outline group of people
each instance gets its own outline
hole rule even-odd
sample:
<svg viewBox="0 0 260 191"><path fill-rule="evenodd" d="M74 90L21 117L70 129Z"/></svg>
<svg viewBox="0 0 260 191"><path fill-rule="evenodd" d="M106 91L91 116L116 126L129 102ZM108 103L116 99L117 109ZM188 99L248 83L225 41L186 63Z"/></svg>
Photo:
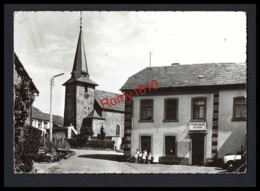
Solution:
<svg viewBox="0 0 260 191"><path fill-rule="evenodd" d="M135 160L135 163L150 164L152 160L152 155L151 151L150 153L147 153L147 150L145 150L142 152L141 150L137 149L134 156Z"/></svg>

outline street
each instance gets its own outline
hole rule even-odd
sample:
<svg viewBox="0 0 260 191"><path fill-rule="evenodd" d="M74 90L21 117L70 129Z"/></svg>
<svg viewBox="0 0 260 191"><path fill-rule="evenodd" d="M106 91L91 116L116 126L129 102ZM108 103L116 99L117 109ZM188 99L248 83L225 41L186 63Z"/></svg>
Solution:
<svg viewBox="0 0 260 191"><path fill-rule="evenodd" d="M153 164L140 164L130 163L123 161L122 163L123 154L115 151L107 151L89 150L77 149L73 149L76 154L65 160L59 162L49 163L34 163L35 169L37 169L37 173L52 173L56 174L71 173L88 173L92 174L99 173L154 173L158 174L167 173L207 173L214 174L224 172L224 170L220 168L216 167L191 166L181 165L175 165Z"/></svg>

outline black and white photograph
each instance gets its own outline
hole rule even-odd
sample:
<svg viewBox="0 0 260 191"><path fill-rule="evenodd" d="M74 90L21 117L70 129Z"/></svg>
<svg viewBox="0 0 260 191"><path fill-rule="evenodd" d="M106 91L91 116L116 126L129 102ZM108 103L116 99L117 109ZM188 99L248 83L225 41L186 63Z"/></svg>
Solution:
<svg viewBox="0 0 260 191"><path fill-rule="evenodd" d="M247 170L247 153L248 149L247 124L247 13L242 11L78 11L14 11L13 17L13 173L18 174L235 174L245 174Z"/></svg>

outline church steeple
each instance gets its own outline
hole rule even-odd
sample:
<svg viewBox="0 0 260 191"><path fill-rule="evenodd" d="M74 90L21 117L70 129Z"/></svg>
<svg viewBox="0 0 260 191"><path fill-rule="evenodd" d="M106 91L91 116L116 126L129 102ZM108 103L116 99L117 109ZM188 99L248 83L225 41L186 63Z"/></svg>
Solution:
<svg viewBox="0 0 260 191"><path fill-rule="evenodd" d="M76 78L83 76L85 77L89 77L88 69L87 65L87 61L86 56L84 42L82 32L82 15L80 12L80 31L77 45L76 52L75 56L74 61L73 69L71 74Z"/></svg>
<svg viewBox="0 0 260 191"><path fill-rule="evenodd" d="M75 55L74 59L73 68L71 74L71 78L66 82L62 85L66 85L75 81L80 82L91 84L95 86L99 85L97 84L90 79L89 78L90 75L89 74L87 65L87 61L86 57L85 48L82 31L82 14L80 11L80 29L77 46Z"/></svg>
<svg viewBox="0 0 260 191"><path fill-rule="evenodd" d="M82 16L80 16L80 29L77 46L74 61L71 78L63 84L66 88L65 97L64 120L64 126L68 126L72 124L79 133L83 124L83 120L92 112L94 108L95 98L95 86L99 86L89 78L89 74L88 70L84 44L83 38L82 23Z"/></svg>

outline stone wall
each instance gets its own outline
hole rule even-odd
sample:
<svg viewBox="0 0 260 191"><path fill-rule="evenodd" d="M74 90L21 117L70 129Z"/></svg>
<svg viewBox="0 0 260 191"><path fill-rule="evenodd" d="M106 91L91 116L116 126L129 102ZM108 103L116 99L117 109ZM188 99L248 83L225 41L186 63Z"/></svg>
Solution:
<svg viewBox="0 0 260 191"><path fill-rule="evenodd" d="M94 108L94 91L95 91L94 87L87 87L87 94L84 86L76 86L76 128L75 128L79 133L82 126L83 119L89 115L90 113ZM89 94L88 95L88 96L85 95Z"/></svg>
<svg viewBox="0 0 260 191"><path fill-rule="evenodd" d="M70 126L70 124L71 124L75 125L76 121L75 118L76 104L75 106L76 101L75 99L76 91L76 87L73 85L70 85L66 86L65 102L64 119L64 126Z"/></svg>
<svg viewBox="0 0 260 191"><path fill-rule="evenodd" d="M103 111L102 113L102 117L106 119L105 120L93 119L92 124L93 129L94 133L93 137L97 137L98 134L100 134L100 129L102 125L103 125L105 133L106 133L106 137L112 137L111 140L115 141L115 145L114 146L119 150L122 142L122 138L124 135L124 113L114 112L107 111ZM117 135L116 134L116 126L119 125L120 127L120 132L119 136Z"/></svg>
<svg viewBox="0 0 260 191"><path fill-rule="evenodd" d="M103 111L102 113L102 117L105 118L104 125L103 123L104 130L106 134L106 136L117 136L116 133L116 125L118 124L120 127L120 135L118 136L123 137L124 135L124 113L115 112L107 111Z"/></svg>
<svg viewBox="0 0 260 191"><path fill-rule="evenodd" d="M98 134L100 134L100 130L103 123L104 126L104 120L97 119L93 119L92 123L93 131L94 132L93 137L97 137Z"/></svg>
<svg viewBox="0 0 260 191"><path fill-rule="evenodd" d="M91 111L93 110L94 106L94 87L86 87L82 85L68 85L70 86L66 86L65 105L64 120L64 126L70 126L71 123L79 133L82 126L83 119L88 116ZM87 93L86 91L87 88Z"/></svg>

